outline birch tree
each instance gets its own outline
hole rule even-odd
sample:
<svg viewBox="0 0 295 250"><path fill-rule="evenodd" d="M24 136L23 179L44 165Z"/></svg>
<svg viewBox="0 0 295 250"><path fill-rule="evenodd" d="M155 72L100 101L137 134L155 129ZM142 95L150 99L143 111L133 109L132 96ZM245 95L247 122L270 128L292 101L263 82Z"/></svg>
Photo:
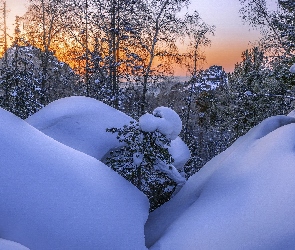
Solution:
<svg viewBox="0 0 295 250"><path fill-rule="evenodd" d="M58 48L59 44L62 40L63 31L65 23L60 22L59 17L64 15L68 10L61 8L61 0L30 0L29 2L30 4L28 10L24 16L25 24L26 35L26 39L30 44L39 48L42 50L42 68L41 91L41 102L44 106L48 101L46 95L47 90L50 88L49 83L51 82L50 77L48 74L48 68L50 55Z"/></svg>

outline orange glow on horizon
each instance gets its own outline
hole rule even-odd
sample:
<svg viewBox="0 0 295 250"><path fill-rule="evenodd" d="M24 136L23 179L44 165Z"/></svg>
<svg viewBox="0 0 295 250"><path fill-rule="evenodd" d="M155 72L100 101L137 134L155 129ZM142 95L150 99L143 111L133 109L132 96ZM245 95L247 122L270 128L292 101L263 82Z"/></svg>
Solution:
<svg viewBox="0 0 295 250"><path fill-rule="evenodd" d="M229 41L227 40L222 40L214 39L212 43L211 47L205 48L204 52L206 59L199 67L204 70L214 65L222 66L226 73L233 72L236 63L243 61L241 56L243 51L252 47L250 43L246 40L236 38ZM175 66L175 75L180 76L190 76L185 67Z"/></svg>
<svg viewBox="0 0 295 250"><path fill-rule="evenodd" d="M215 35L208 38L212 40L212 45L204 49L204 53L206 57L206 62L203 63L202 68L203 70L213 65L218 65L223 67L226 72L233 72L236 62L241 62L241 56L242 52L251 47L248 42L257 40L259 31L250 30L249 26L243 24L238 12L240 7L239 2L229 2L229 0L223 1L222 3L217 1L197 0L199 1L192 1L191 8L190 6L191 11L196 10L200 13L200 15L205 22L211 25L216 25ZM13 35L14 27L15 15L24 15L26 8L29 4L29 0L7 0L8 17L9 35ZM59 59L68 63L73 67L75 67L75 63L69 61L69 53L63 52L55 53ZM190 76L185 67L181 68L179 66L174 68L175 75L184 76ZM155 61L154 65L158 63Z"/></svg>

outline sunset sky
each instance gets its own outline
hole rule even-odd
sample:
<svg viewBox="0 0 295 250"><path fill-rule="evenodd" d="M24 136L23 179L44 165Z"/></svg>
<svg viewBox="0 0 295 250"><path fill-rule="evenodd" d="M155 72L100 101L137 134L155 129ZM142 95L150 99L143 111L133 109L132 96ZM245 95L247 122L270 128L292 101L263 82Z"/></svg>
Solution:
<svg viewBox="0 0 295 250"><path fill-rule="evenodd" d="M259 36L259 32L251 29L248 25L244 24L239 15L240 4L238 0L193 0L189 11L197 10L204 21L209 24L216 26L215 36L210 37L212 41L211 47L206 48L205 52L207 59L207 63L203 66L206 68L212 65L222 65L227 73L233 70L235 63L241 61L241 52L250 47L249 42L255 42ZM24 14L26 1L24 0L6 0L7 4L7 8L11 11L8 15L10 24L13 25L15 15L20 15ZM13 32L13 27L8 31ZM179 74L183 74L180 71Z"/></svg>
<svg viewBox="0 0 295 250"><path fill-rule="evenodd" d="M211 37L212 42L211 47L207 48L205 52L207 59L207 64L205 67L212 65L219 65L223 66L226 72L233 71L235 63L241 61L241 53L246 49L250 47L250 42L257 40L259 36L259 32L254 30L248 25L244 24L239 14L239 10L241 7L239 0L192 0L192 9L197 10L204 21L209 24L216 26L215 36Z"/></svg>

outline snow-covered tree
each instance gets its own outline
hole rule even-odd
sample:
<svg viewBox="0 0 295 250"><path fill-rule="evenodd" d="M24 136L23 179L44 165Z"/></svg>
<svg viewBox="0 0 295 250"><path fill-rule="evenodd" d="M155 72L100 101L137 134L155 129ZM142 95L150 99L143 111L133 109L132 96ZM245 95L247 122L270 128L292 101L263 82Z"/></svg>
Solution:
<svg viewBox="0 0 295 250"><path fill-rule="evenodd" d="M185 183L185 179L173 165L174 160L169 151L171 140L176 139L181 129L181 121L178 115L171 109L164 107L160 107L154 110L153 114L146 114L140 117L139 122L131 121L129 125L126 125L122 128L111 128L106 131L117 134L117 139L122 143L122 147L112 151L106 161L107 164L131 182L149 197L152 210L159 206L168 200L177 185L177 190Z"/></svg>
<svg viewBox="0 0 295 250"><path fill-rule="evenodd" d="M59 61L52 54L48 55L47 77L46 88L46 102L44 103L42 91L42 56L45 54L39 49L32 46L24 46L16 44L7 50L4 56L0 60L0 68L1 72L0 77L1 103L1 107L6 109L23 118L25 118L39 110L43 106L55 100L66 96L77 95L79 91L77 83L77 77L72 69L66 64Z"/></svg>
<svg viewBox="0 0 295 250"><path fill-rule="evenodd" d="M38 70L35 65L30 54L29 53L24 56L24 49L16 45L8 50L1 60L0 63L0 68L1 72L0 77L1 101L1 106L7 110L17 115L22 118L25 118L30 115L34 113L42 107L42 105L40 102L40 80L38 76L34 75Z"/></svg>
<svg viewBox="0 0 295 250"><path fill-rule="evenodd" d="M258 43L260 50L264 52L264 54L268 56L268 65L272 68L277 80L281 81L288 85L294 85L294 79L290 75L289 68L294 62L295 37L294 33L295 29L294 8L294 2L288 0L276 1L276 8L271 8L269 2L264 0L240 0L242 7L240 11L242 18L256 28L260 30L262 36Z"/></svg>
<svg viewBox="0 0 295 250"><path fill-rule="evenodd" d="M290 94L288 86L279 72L282 72L282 61L278 61L276 65L273 60L270 64L268 58L258 47L257 47L255 47L242 53L242 62L236 64L234 72L229 76L228 95L227 93L228 103L225 114L228 113L231 122L229 125L233 134L233 138L234 140L245 133L264 119L273 115L288 113L292 105L292 99L288 98Z"/></svg>

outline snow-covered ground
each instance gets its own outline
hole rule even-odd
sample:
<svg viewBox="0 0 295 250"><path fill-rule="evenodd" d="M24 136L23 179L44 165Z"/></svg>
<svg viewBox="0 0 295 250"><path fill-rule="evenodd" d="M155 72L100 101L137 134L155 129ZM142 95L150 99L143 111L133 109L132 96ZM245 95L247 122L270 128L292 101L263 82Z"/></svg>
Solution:
<svg viewBox="0 0 295 250"><path fill-rule="evenodd" d="M0 249L3 250L29 250L29 249L18 243L2 239L0 239Z"/></svg>
<svg viewBox="0 0 295 250"><path fill-rule="evenodd" d="M33 126L47 135L62 143L96 158L100 160L107 154L109 150L115 147L119 147L119 143L114 134L106 133L106 128L119 127L128 124L132 119L125 114L103 103L91 98L81 97L72 97L68 98L64 98L51 103L47 106L25 120Z"/></svg>
<svg viewBox="0 0 295 250"><path fill-rule="evenodd" d="M232 146L209 162L196 174L189 179L185 185L175 197L158 209L151 213L146 224L146 244L152 250L161 249L165 250L198 249L206 250L251 249L295 249L295 197L294 193L295 187L295 118L286 116L278 116L267 119L257 126L244 136L238 139Z"/></svg>
<svg viewBox="0 0 295 250"><path fill-rule="evenodd" d="M148 216L148 200L137 189L116 173L99 161L111 148L119 146L114 135L106 132L105 128L117 127L129 122L131 118L93 99L82 97L71 97L54 102L25 121L21 120L10 113L0 109L0 139L0 250L24 250L28 248L32 250L87 249L158 250L208 249L212 250L261 249L294 249L295 243L295 118L293 112L288 116L279 116L268 118L234 143L231 147L211 160L197 173L190 178L179 192L169 201ZM171 149L179 165L183 165L188 154L186 146L177 135L179 128L170 129L166 132L174 138ZM167 109L162 108L155 113L156 117L163 118L164 113L159 112ZM149 115L142 119L153 120L159 126L158 120ZM141 119L141 125L146 126L145 122Z"/></svg>
<svg viewBox="0 0 295 250"><path fill-rule="evenodd" d="M56 141L7 111L0 109L0 142L0 238L20 243L32 250L99 249L145 249L144 236L144 224L147 218L149 206L147 198L136 188L123 178L96 159Z"/></svg>
<svg viewBox="0 0 295 250"><path fill-rule="evenodd" d="M107 128L120 127L124 125L128 125L132 118L121 112L103 103L91 98L76 96L75 97L65 98L53 102L33 115L26 119L28 123L50 137L68 146L101 160L105 158L109 151L120 146L115 134L105 132ZM179 117L175 117L174 111L169 113L169 109L162 107L161 111L168 113L167 117L168 121L163 118L155 117L151 115L156 121L153 125L162 124L161 128L166 130L162 131L171 137L172 141L169 150L175 161L174 166L178 169L183 168L190 155L188 148L181 139L177 137L181 130L181 122ZM148 119L145 123L150 123L152 119ZM173 124L170 124L170 119Z"/></svg>

